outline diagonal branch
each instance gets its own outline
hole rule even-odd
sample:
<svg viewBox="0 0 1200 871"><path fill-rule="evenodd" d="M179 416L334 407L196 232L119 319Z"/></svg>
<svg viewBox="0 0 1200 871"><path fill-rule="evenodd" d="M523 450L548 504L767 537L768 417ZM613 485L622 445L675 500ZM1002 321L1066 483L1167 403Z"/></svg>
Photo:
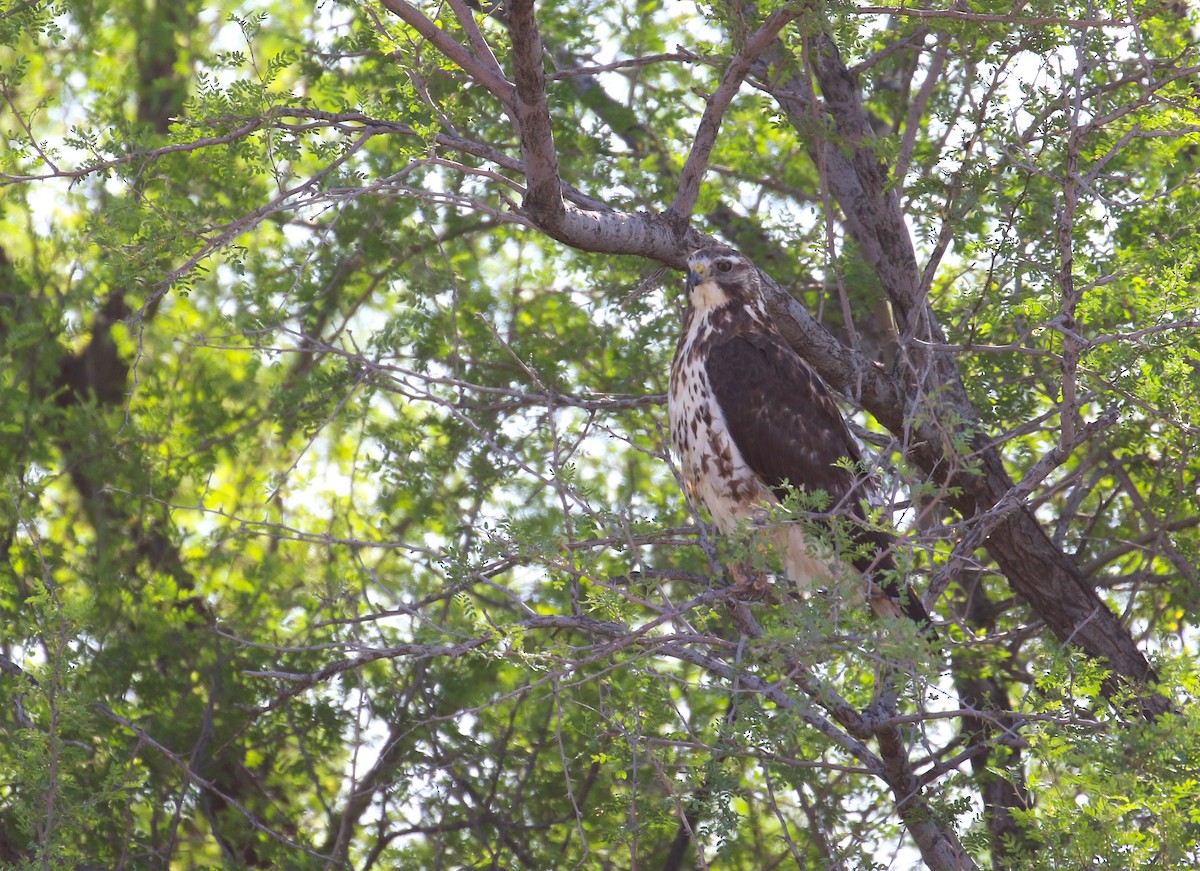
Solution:
<svg viewBox="0 0 1200 871"><path fill-rule="evenodd" d="M512 102L514 91L513 85L503 75L492 56L492 65L474 55L418 10L403 0L380 0L383 6L415 30L421 37L507 105Z"/></svg>
<svg viewBox="0 0 1200 871"><path fill-rule="evenodd" d="M474 18L472 10L464 0L448 0L448 3L466 34L471 47L472 54L493 70L495 74L503 78L503 70L478 26Z"/></svg>
<svg viewBox="0 0 1200 871"><path fill-rule="evenodd" d="M977 867L953 834L953 830L947 826L922 798L919 780L912 769L899 727L893 724L884 724L875 729L880 759L884 768L883 778L888 784L896 800L896 810L918 847L926 867L934 871L974 871Z"/></svg>
<svg viewBox="0 0 1200 871"><path fill-rule="evenodd" d="M903 330L909 369L902 381L875 370L850 349L834 350L835 340L795 346L833 386L856 395L881 424L904 439L906 456L946 490L947 500L963 517L973 518L995 508L1014 487L997 448L988 442L953 356L921 345L942 342L941 332L924 293L911 236L905 222L898 195L875 146L854 74L846 67L829 35L823 34L811 40L810 57L838 142L809 142L810 155L825 171L831 192L846 217L846 225L886 291ZM1106 661L1115 674L1105 689L1115 693L1120 679L1142 685L1155 682L1156 676L1126 628L1103 602L1068 555L1054 545L1027 506L1020 503L992 529L985 545L1015 591L1025 598L1064 643L1076 644L1092 657ZM810 141L812 105L806 81L797 76L773 92L795 127ZM773 306L785 314L779 325L791 341L817 333L799 304L779 294ZM1170 708L1167 698L1143 690L1140 701L1144 715L1153 717ZM957 452L952 446L965 436L970 442L970 453ZM933 423L914 423L920 417L932 417Z"/></svg>
<svg viewBox="0 0 1200 871"><path fill-rule="evenodd" d="M773 44L784 27L803 13L803 8L785 8L771 14L760 28L747 39L741 49L733 56L717 89L708 99L691 149L682 171L677 196L666 214L681 227L687 224L698 197L702 180L726 110L758 58Z"/></svg>
<svg viewBox="0 0 1200 871"><path fill-rule="evenodd" d="M874 147L874 136L863 105L857 78L845 65L832 39L825 33L811 40L810 55L824 101L824 107L832 119L838 142L820 142L822 162L826 170L832 193L845 214L852 233L892 299L899 304L899 314L906 320L913 320L922 304L920 276L913 243L904 220L899 191L890 181L888 170Z"/></svg>

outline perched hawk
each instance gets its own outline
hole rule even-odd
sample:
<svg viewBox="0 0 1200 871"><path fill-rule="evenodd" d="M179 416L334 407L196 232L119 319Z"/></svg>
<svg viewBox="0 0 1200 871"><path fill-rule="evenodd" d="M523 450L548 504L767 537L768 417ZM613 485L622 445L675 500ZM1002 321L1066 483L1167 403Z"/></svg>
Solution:
<svg viewBox="0 0 1200 871"><path fill-rule="evenodd" d="M851 519L857 546L852 565L878 582L870 584L870 605L880 615L906 615L924 627L930 618L912 589L897 590L889 535L862 527L861 501L870 492L870 483L838 464L844 457L858 463L860 452L830 394L811 367L785 342L768 317L757 270L749 261L728 247L715 245L695 251L688 259L688 307L672 365L668 405L670 429L689 494L707 508L720 531L727 534L785 495L785 483L810 492L824 490L831 496L830 510ZM802 589L827 585L835 570L831 552L807 540L799 523L784 523L775 532L787 576Z"/></svg>

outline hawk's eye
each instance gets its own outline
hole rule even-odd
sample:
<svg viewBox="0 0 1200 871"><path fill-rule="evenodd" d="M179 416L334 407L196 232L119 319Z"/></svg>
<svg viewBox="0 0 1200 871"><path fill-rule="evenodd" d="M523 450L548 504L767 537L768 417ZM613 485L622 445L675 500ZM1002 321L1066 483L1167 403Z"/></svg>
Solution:
<svg viewBox="0 0 1200 871"><path fill-rule="evenodd" d="M731 271L732 267L732 263L727 260L718 261L716 265L718 270L723 273L727 273Z"/></svg>

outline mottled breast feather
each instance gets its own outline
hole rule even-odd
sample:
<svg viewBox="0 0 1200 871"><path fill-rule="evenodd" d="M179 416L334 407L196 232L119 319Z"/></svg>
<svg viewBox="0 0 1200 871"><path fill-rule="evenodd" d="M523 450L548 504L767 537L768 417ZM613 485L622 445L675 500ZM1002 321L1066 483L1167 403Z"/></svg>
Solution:
<svg viewBox="0 0 1200 871"><path fill-rule="evenodd" d="M672 440L681 462L681 470L690 495L707 507L721 531L730 533L741 520L747 519L770 495L762 480L745 461L729 431L728 423L713 391L707 367L708 356L713 343L721 338L729 328L728 320L731 313L727 310L699 313L690 309L672 367L668 408Z"/></svg>

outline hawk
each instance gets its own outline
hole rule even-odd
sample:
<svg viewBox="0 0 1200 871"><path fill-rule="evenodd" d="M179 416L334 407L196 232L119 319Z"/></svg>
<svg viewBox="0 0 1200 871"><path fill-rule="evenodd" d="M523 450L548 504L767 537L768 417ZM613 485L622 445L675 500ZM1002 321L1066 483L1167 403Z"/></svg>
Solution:
<svg viewBox="0 0 1200 871"><path fill-rule="evenodd" d="M828 493L832 512L849 518L855 542L853 568L870 577L870 602L875 613L892 617L903 614L925 627L930 618L912 588L898 589L890 535L864 527L861 502L871 491L870 481L849 471L844 460L860 463L861 453L830 394L813 369L785 342L768 317L758 272L751 262L729 247L716 245L698 249L688 258L687 309L671 369L668 405L670 431L689 495L707 508L720 532L728 535L742 522L761 517L766 506L780 502L789 486ZM807 539L799 523L784 523L775 532L787 576L801 589L825 585L838 570L831 550Z"/></svg>

